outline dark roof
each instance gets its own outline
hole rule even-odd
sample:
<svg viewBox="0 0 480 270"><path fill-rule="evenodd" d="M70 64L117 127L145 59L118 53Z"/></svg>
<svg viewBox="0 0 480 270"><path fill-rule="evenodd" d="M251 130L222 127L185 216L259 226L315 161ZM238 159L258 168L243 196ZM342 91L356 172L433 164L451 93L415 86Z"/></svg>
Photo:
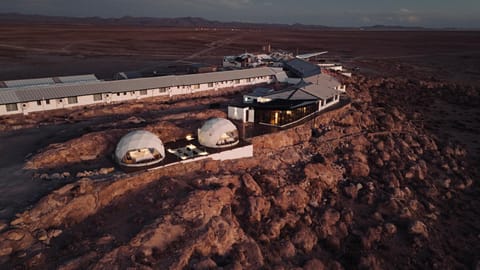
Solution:
<svg viewBox="0 0 480 270"><path fill-rule="evenodd" d="M286 69L296 76L302 78L308 77L322 73L320 67L307 61L301 59L295 58L291 60L284 63L284 68Z"/></svg>
<svg viewBox="0 0 480 270"><path fill-rule="evenodd" d="M255 103L251 106L257 109L265 109L272 110L270 109L286 110L293 109L311 104L313 104L317 102L317 100L300 100L280 99L276 99L269 102L263 103Z"/></svg>
<svg viewBox="0 0 480 270"><path fill-rule="evenodd" d="M274 91L272 88L258 87L257 87L250 93L245 95L255 97L261 97L270 94Z"/></svg>

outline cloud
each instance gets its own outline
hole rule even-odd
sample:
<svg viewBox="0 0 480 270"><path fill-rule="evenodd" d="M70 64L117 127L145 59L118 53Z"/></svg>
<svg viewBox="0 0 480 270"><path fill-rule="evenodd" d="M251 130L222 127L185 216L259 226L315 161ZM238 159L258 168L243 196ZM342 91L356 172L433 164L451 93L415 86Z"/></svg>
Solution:
<svg viewBox="0 0 480 270"><path fill-rule="evenodd" d="M385 25L413 25L417 26L421 22L424 14L408 8L401 8L396 10L388 12L381 12L373 13L365 11L350 11L350 14L354 14L358 18L357 21L363 24L376 25L374 24Z"/></svg>
<svg viewBox="0 0 480 270"><path fill-rule="evenodd" d="M404 22L412 24L417 23L421 21L421 18L416 12L406 8L401 8L397 14L397 20L401 22Z"/></svg>
<svg viewBox="0 0 480 270"><path fill-rule="evenodd" d="M364 17L361 17L361 21L365 23L370 23L372 21L370 17L366 16L362 16Z"/></svg>

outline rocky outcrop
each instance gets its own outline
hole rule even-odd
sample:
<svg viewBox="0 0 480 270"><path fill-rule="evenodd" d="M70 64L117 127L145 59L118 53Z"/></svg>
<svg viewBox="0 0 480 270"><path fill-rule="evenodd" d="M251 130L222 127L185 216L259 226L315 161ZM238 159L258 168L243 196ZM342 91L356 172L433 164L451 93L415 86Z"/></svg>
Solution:
<svg viewBox="0 0 480 270"><path fill-rule="evenodd" d="M78 138L73 139L64 143L55 144L48 147L32 157L25 165L25 169L41 169L63 167L80 163L84 161L90 161L107 158L114 150L121 137L126 134L129 130L111 129L107 131L88 133ZM169 122L163 121L146 127L145 130L152 132L161 138L164 143L184 136L188 133L183 129L178 127Z"/></svg>
<svg viewBox="0 0 480 270"><path fill-rule="evenodd" d="M227 161L205 161L169 167L156 171L117 176L114 180L108 172L102 182L86 179L67 185L44 198L32 209L21 214L1 231L0 259L37 268L50 268L59 265L64 269L88 268L93 269L127 268L154 269L357 269L389 269L391 265L401 269L422 268L466 268L471 267L451 254L460 254L471 263L475 263L478 243L470 240L477 236L472 230L476 226L479 191L474 170L468 162L468 153L463 146L453 142L445 144L420 126L419 115L406 105L416 101L406 96L405 91L418 84L402 79L370 79L355 76L349 83L349 93L353 102L350 106L329 113L297 127L254 138L255 158ZM108 224L119 221L117 211L128 217L121 221L129 224L122 229ZM313 136L312 128L323 131L322 136ZM404 91L397 91L397 84L406 84ZM458 230L463 234L452 234Z"/></svg>

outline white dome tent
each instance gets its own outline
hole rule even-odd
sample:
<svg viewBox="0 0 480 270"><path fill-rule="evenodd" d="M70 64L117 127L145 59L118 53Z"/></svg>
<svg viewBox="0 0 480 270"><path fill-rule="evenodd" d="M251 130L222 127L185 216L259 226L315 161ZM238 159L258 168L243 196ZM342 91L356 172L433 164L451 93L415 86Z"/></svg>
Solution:
<svg viewBox="0 0 480 270"><path fill-rule="evenodd" d="M138 131L133 131L125 135L118 143L115 152L115 160L121 165L127 167L142 167L152 165L157 163L164 159L165 155L165 150L162 141L154 134L147 131L140 130Z"/></svg>
<svg viewBox="0 0 480 270"><path fill-rule="evenodd" d="M222 118L213 118L206 121L200 129L198 129L198 140L201 145L211 148L220 148L229 147L238 144L239 140L238 131L235 125L230 121L226 119Z"/></svg>

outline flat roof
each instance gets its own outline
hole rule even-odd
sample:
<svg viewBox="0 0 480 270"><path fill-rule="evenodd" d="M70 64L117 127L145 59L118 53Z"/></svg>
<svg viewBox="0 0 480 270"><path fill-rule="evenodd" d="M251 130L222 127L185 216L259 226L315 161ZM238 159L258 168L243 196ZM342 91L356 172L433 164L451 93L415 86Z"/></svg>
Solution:
<svg viewBox="0 0 480 270"><path fill-rule="evenodd" d="M3 85L7 88L27 87L32 86L37 86L52 85L62 83L88 82L97 82L99 81L94 74L88 74L84 75L60 76L56 77L34 78L30 79L14 80L3 81Z"/></svg>
<svg viewBox="0 0 480 270"><path fill-rule="evenodd" d="M297 76L301 78L309 77L320 73L321 71L320 67L314 64L304 60L297 58L295 58L291 60L284 63L284 67L291 72Z"/></svg>
<svg viewBox="0 0 480 270"><path fill-rule="evenodd" d="M0 104L16 103L48 99L62 98L105 93L112 93L142 90L185 85L189 85L223 81L273 75L277 73L274 69L267 67L215 72L185 75L175 75L113 81L84 82L22 87L10 88L5 88L0 91Z"/></svg>

